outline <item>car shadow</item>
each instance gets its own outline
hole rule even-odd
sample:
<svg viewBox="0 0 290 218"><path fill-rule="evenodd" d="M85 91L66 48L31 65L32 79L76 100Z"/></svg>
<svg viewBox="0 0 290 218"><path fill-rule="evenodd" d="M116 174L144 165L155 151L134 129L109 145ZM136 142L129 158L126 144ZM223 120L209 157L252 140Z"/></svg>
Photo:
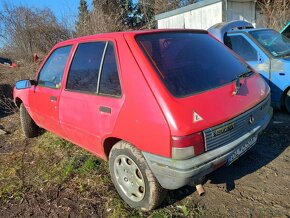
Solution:
<svg viewBox="0 0 290 218"><path fill-rule="evenodd" d="M263 132L259 137L257 142L252 148L236 161L229 166L228 167L224 166L217 170L206 176L204 183L210 182L212 184L225 184L225 191L229 192L235 189L235 181L240 179L245 176L254 172L266 165L275 159L289 146L290 142L290 116L287 112L275 111L274 115L269 125ZM177 202L192 194L196 191L195 187L186 186L177 190L169 190L169 195L167 199L160 207L165 207L169 205Z"/></svg>

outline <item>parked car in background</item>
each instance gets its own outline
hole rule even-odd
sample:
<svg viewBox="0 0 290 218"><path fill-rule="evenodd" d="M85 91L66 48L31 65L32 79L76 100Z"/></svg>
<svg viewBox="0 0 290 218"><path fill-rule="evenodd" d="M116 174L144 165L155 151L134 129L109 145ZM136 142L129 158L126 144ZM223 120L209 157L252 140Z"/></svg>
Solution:
<svg viewBox="0 0 290 218"><path fill-rule="evenodd" d="M161 203L164 198L167 189L177 189L188 184L200 184L202 178L207 174L222 166L231 164L255 144L258 136L270 121L272 114L270 103L270 89L266 82L242 60L237 57L228 49L205 31L199 30L150 30L145 31L110 33L83 37L58 43L51 51L33 80L18 81L14 90L14 100L20 111L21 124L26 137L37 136L39 128L44 128L86 149L102 159L108 160L111 178L119 194L131 207L147 210L153 209Z"/></svg>
<svg viewBox="0 0 290 218"><path fill-rule="evenodd" d="M273 106L280 109L285 106L289 113L290 111L290 39L272 29L260 28L254 28L250 23L243 21L234 21L226 23L220 23L215 25L208 29L209 32L243 58L252 67L263 76L270 86L271 90L271 97Z"/></svg>
<svg viewBox="0 0 290 218"><path fill-rule="evenodd" d="M0 66L3 65L1 66L15 67L17 66L16 63L12 62L9 58L6 58L0 57Z"/></svg>

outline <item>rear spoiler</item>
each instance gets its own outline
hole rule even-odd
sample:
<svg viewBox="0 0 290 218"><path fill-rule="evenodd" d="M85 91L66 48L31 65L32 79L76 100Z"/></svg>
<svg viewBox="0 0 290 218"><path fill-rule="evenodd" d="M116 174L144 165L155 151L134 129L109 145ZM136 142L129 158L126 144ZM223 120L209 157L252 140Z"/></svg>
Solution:
<svg viewBox="0 0 290 218"><path fill-rule="evenodd" d="M224 43L224 37L226 33L234 30L243 29L250 29L254 28L252 24L248 22L239 20L234 21L221 23L216 24L209 28L208 31L209 32L213 35L219 40Z"/></svg>

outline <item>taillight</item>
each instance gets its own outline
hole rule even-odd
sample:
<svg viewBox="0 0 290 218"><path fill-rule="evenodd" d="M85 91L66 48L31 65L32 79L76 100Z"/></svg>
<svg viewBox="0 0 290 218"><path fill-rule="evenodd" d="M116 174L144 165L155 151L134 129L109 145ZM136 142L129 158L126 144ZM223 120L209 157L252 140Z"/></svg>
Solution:
<svg viewBox="0 0 290 218"><path fill-rule="evenodd" d="M195 156L202 154L205 150L204 140L202 132L197 133L186 136L178 137L180 136L173 136L172 139L172 158L175 159L188 159Z"/></svg>

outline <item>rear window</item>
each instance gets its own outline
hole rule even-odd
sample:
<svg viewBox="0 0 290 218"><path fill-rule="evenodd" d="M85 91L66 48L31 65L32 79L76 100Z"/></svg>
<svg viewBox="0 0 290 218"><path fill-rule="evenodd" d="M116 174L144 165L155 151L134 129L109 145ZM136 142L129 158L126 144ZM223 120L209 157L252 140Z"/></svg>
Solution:
<svg viewBox="0 0 290 218"><path fill-rule="evenodd" d="M222 86L231 82L239 75L247 71L248 71L248 66L231 53L226 47L205 33L192 33L188 32L170 33L158 33L142 35L137 36L136 40L144 52L155 68L162 81L173 96L178 97L184 97Z"/></svg>

